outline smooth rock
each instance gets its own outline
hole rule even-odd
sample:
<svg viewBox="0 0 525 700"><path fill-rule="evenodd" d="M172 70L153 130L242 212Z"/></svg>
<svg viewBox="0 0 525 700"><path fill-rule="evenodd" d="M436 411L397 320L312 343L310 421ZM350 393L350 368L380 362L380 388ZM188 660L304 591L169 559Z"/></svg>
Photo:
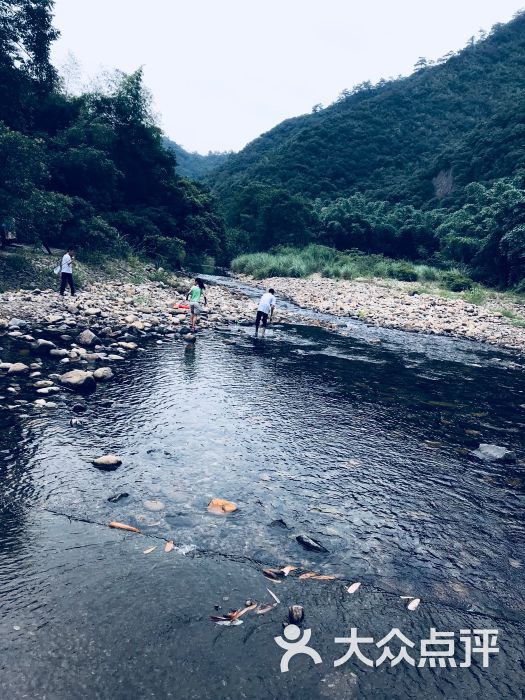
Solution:
<svg viewBox="0 0 525 700"><path fill-rule="evenodd" d="M149 499L144 501L144 507L148 510L154 512L160 512L158 511L164 510L165 506L163 502L159 500L155 500L153 499L149 500Z"/></svg>
<svg viewBox="0 0 525 700"><path fill-rule="evenodd" d="M122 463L122 461L117 455L109 454L92 460L92 464L101 470L110 471L116 470Z"/></svg>
<svg viewBox="0 0 525 700"><path fill-rule="evenodd" d="M512 462L516 460L516 456L514 452L504 447L485 443L481 443L477 449L471 453L482 460L491 461Z"/></svg>
<svg viewBox="0 0 525 700"><path fill-rule="evenodd" d="M96 381L108 381L113 378L114 375L112 369L109 367L100 367L93 372L93 376Z"/></svg>
<svg viewBox="0 0 525 700"><path fill-rule="evenodd" d="M18 362L10 365L7 373L10 375L17 374L15 375L25 374L29 374L30 370L29 366L23 363Z"/></svg>
<svg viewBox="0 0 525 700"><path fill-rule="evenodd" d="M84 393L92 393L96 388L96 382L92 373L77 369L68 372L60 376L60 382L65 386L75 391L78 391Z"/></svg>

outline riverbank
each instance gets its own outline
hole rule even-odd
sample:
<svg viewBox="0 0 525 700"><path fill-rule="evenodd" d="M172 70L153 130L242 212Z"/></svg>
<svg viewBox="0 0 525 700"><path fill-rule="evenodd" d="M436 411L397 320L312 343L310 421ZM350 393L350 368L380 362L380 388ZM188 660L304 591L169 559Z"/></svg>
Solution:
<svg viewBox="0 0 525 700"><path fill-rule="evenodd" d="M259 281L247 276L238 276L243 282L267 288L273 287L278 297L286 297L301 307L337 316L359 319L372 325L414 332L418 332L474 340L525 353L525 305L495 293L478 304L469 302L467 298L452 294L444 296L434 289L431 293L421 290L421 284L391 280L357 281L334 280L313 275L306 279L274 277Z"/></svg>

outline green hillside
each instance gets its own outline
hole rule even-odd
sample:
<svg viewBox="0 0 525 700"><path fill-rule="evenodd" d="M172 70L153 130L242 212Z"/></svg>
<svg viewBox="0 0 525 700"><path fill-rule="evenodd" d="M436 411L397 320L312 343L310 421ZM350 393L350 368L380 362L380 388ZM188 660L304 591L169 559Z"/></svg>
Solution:
<svg viewBox="0 0 525 700"><path fill-rule="evenodd" d="M163 145L174 154L176 159L176 171L178 175L189 178L198 180L203 178L208 175L211 171L222 165L231 154L230 152L210 152L205 155L195 152L189 152L175 142L166 138Z"/></svg>
<svg viewBox="0 0 525 700"><path fill-rule="evenodd" d="M525 244L521 232L525 229L523 179L525 156L525 14L518 15L511 23L495 26L488 36L471 42L458 54L450 54L431 66L421 59L411 76L373 85L366 83L343 93L337 102L326 108L284 122L230 157L207 178L222 201L234 249L265 250L277 244L302 245L311 241L398 257L405 257L440 265L460 264L484 282L501 285L519 284L524 275Z"/></svg>

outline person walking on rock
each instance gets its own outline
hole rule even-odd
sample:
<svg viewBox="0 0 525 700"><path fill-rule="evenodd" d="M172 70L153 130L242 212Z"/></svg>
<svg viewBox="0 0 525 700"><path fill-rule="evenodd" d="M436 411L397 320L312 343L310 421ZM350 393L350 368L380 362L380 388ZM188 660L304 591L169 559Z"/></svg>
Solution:
<svg viewBox="0 0 525 700"><path fill-rule="evenodd" d="M261 337L264 337L269 316L271 317L275 308L276 302L275 293L273 288L270 288L269 291L263 294L260 300L257 312L255 324L255 336L258 337L259 327L262 323Z"/></svg>
<svg viewBox="0 0 525 700"><path fill-rule="evenodd" d="M195 278L195 285L191 287L191 288L185 298L190 301L190 308L191 316L190 323L192 332L195 332L197 323L202 309L201 304L201 300L204 299L204 305L206 305L207 301L205 293L205 283L199 278Z"/></svg>
<svg viewBox="0 0 525 700"><path fill-rule="evenodd" d="M73 279L73 265L74 255L73 248L70 247L62 257L60 266L61 274L60 295L64 296L65 288L69 285L71 296L75 296L75 289Z"/></svg>

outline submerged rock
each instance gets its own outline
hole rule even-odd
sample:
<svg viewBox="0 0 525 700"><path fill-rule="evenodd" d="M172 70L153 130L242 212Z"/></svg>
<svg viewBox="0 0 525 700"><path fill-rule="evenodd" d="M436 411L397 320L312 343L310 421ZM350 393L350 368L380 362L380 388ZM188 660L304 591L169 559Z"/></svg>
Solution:
<svg viewBox="0 0 525 700"><path fill-rule="evenodd" d="M481 443L477 449L471 452L473 455L481 459L488 461L493 461L512 462L516 460L516 456L514 452L504 447L485 443Z"/></svg>
<svg viewBox="0 0 525 700"><path fill-rule="evenodd" d="M297 542L306 549L312 551L325 553L329 551L320 543L306 535L299 535L295 538Z"/></svg>
<svg viewBox="0 0 525 700"><path fill-rule="evenodd" d="M112 495L113 496L108 497L108 502L115 503L116 503L125 498L129 497L129 495L126 491L121 493Z"/></svg>
<svg viewBox="0 0 525 700"><path fill-rule="evenodd" d="M284 529L289 529L285 521L284 520L279 518L279 519L274 520L270 523L270 527L272 527Z"/></svg>
<svg viewBox="0 0 525 700"><path fill-rule="evenodd" d="M148 510L154 512L158 512L164 510L165 506L163 502L159 500L152 499L144 500L144 507Z"/></svg>

